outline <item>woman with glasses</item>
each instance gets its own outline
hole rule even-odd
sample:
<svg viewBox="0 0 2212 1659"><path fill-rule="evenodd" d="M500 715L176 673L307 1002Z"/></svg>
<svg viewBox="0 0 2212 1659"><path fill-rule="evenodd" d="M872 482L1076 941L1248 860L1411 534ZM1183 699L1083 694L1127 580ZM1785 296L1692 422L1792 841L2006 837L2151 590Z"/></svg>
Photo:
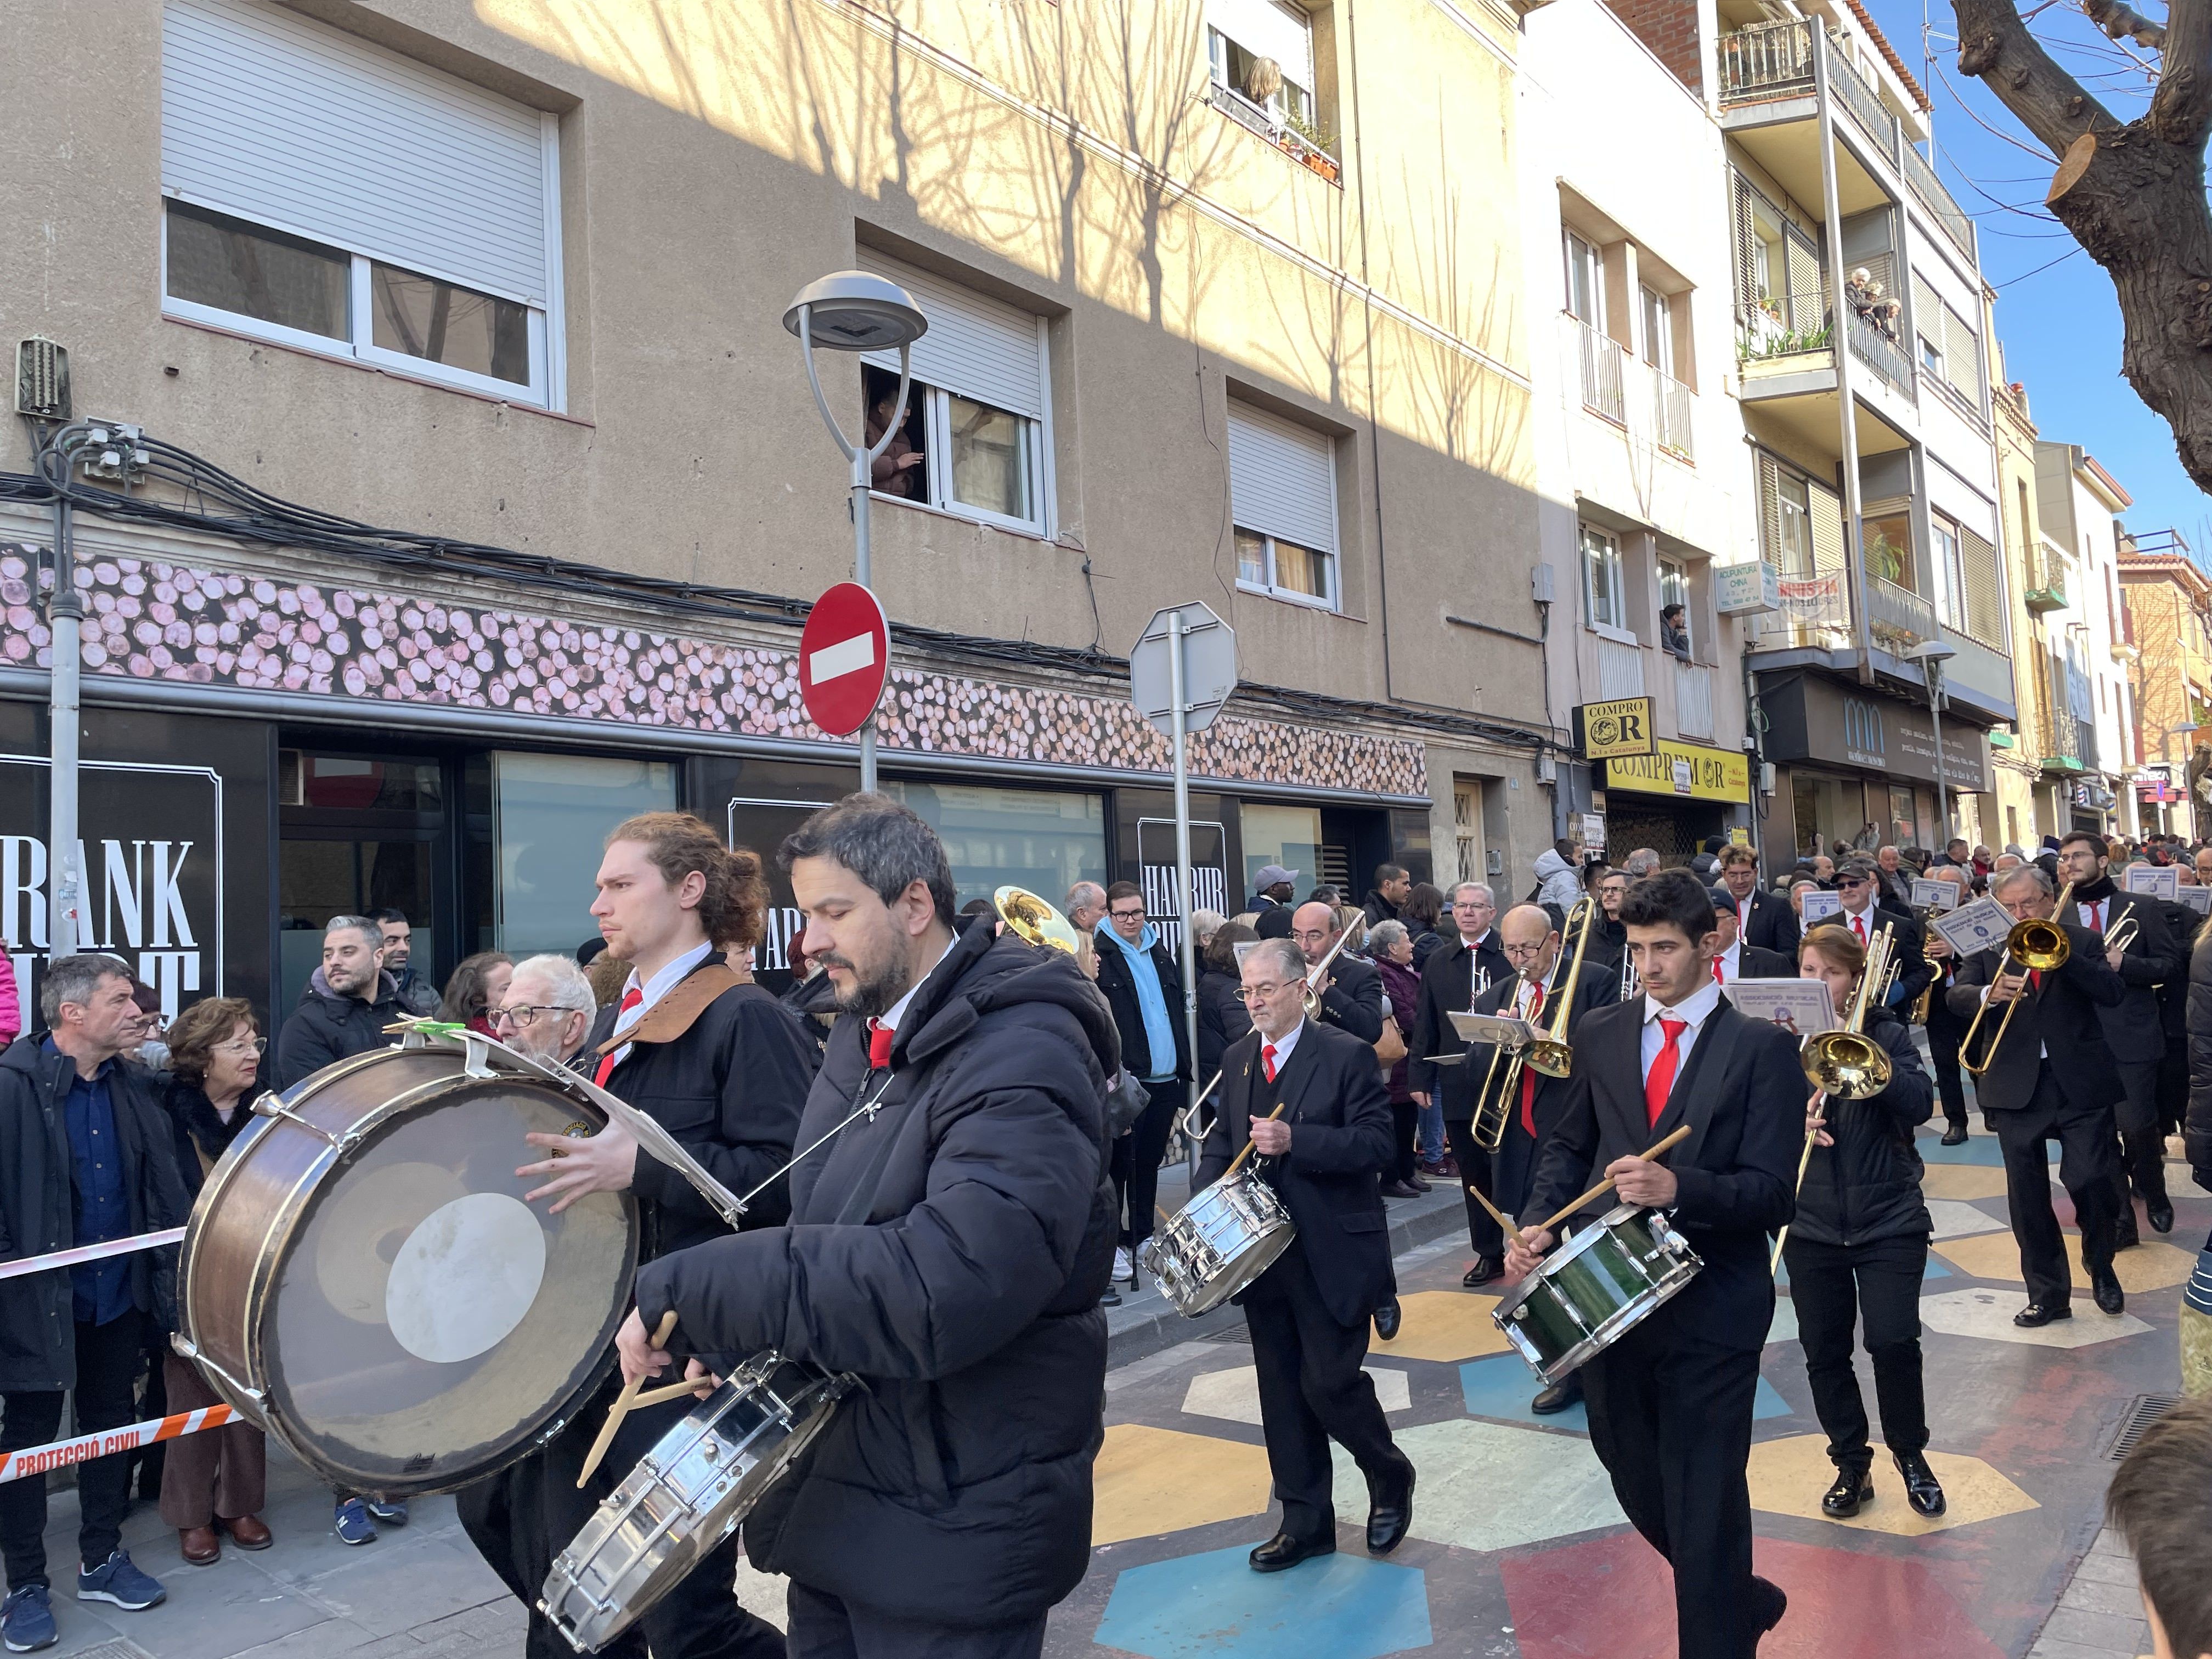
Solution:
<svg viewBox="0 0 2212 1659"><path fill-rule="evenodd" d="M174 1125L179 1162L185 1186L195 1197L218 1159L254 1121L249 1107L267 1040L258 1034L250 1004L243 999L211 997L187 1007L168 1028L167 1044L171 1064L166 1101ZM265 1503L265 1443L261 1431L235 1419L226 1426L179 1437L168 1444L160 1486L160 1510L165 1522L177 1528L185 1561L204 1566L219 1560L222 1532L242 1549L268 1548L273 1535L258 1514ZM180 1413L222 1403L191 1362L166 1351L161 1362L169 1413Z"/></svg>

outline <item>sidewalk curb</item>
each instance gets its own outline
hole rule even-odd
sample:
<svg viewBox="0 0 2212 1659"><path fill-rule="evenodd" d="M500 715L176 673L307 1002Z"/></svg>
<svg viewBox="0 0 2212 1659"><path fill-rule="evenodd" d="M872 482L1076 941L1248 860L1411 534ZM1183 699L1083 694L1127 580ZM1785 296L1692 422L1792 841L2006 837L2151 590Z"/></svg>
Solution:
<svg viewBox="0 0 2212 1659"><path fill-rule="evenodd" d="M1185 1318L1163 1301L1158 1307L1109 1334L1107 1367L1110 1370L1185 1341L1204 1339L1220 1329L1241 1324L1242 1314L1229 1304L1196 1318ZM1407 1205L1392 1221L1389 1237L1394 1261L1416 1249L1466 1228L1465 1211L1462 1201L1431 1202L1423 1206ZM1456 1179L1439 1181L1437 1190L1456 1192Z"/></svg>

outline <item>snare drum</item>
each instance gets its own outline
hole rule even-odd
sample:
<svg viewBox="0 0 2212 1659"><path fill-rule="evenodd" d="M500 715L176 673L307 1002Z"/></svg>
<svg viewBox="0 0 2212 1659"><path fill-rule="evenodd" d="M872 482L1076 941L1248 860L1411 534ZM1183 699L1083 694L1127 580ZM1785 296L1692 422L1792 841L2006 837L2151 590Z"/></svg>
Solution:
<svg viewBox="0 0 2212 1659"><path fill-rule="evenodd" d="M1278 1194L1249 1168L1217 1182L1192 1198L1139 1251L1139 1262L1154 1276L1163 1294L1183 1316L1194 1317L1209 1311L1249 1285L1286 1249L1295 1235L1294 1224Z"/></svg>
<svg viewBox="0 0 2212 1659"><path fill-rule="evenodd" d="M1688 1285L1704 1264L1658 1211L1623 1204L1571 1239L1499 1303L1492 1315L1505 1337L1548 1384L1557 1382L1607 1346Z"/></svg>
<svg viewBox="0 0 2212 1659"><path fill-rule="evenodd" d="M569 1403L588 1397L613 1359L612 1336L629 1309L640 1241L638 1206L629 1194L593 1194L556 1214L520 1197L532 1183L514 1170L538 1158L525 1133L596 1133L606 1121L579 1079L471 1032L464 1037L409 1036L404 1045L343 1060L252 1109L261 1121L234 1143L210 1174L191 1213L179 1263L180 1352L195 1362L222 1399L278 1440L327 1485L397 1497L453 1490L501 1469L560 1431Z"/></svg>
<svg viewBox="0 0 2212 1659"><path fill-rule="evenodd" d="M726 1539L829 1421L839 1400L856 1382L764 1351L750 1359L658 1442L562 1553L547 1577L538 1608L579 1651L595 1652L629 1627L693 1571L703 1557Z"/></svg>

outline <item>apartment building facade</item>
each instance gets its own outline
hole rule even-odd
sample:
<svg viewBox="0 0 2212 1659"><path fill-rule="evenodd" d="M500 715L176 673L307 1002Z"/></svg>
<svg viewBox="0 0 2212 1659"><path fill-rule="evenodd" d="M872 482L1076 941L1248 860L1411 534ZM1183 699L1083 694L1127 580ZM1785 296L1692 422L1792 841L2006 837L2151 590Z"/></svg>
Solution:
<svg viewBox="0 0 2212 1659"><path fill-rule="evenodd" d="M21 167L5 189L27 236L0 251L0 323L66 350L74 415L135 424L182 460L106 475L131 509L73 514L87 622L85 861L94 938L132 951L172 1001L221 989L289 1005L325 915L391 903L411 914L429 972L473 950L569 948L581 934L596 838L629 811L687 805L757 848L855 782L854 752L805 720L793 654L806 600L851 571L844 473L780 317L804 283L855 265L900 281L928 315L910 402L872 505L875 582L894 624L894 685L882 716L884 779L945 833L965 897L1010 879L1055 896L1077 877L1158 879L1173 854L1164 744L1133 711L1117 662L1155 608L1202 599L1237 629L1243 691L1194 754L1200 901L1235 908L1261 863L1362 886L1386 857L1437 877L1525 872L1556 830L1541 614L1528 575L1538 534L1515 132L1516 18L1488 0L1114 0L1082 7L743 1L688 33L647 6L575 10L555 0L132 0L94 32L58 3L21 9L0 110ZM26 967L43 948L46 619L33 600L52 562L57 514L21 477L61 409L9 429L0 501L0 720L8 725L4 933ZM824 357L825 397L847 433L868 432L895 362ZM153 790L178 830L156 854L131 817ZM781 969L793 914L780 907L765 964Z"/></svg>
<svg viewBox="0 0 2212 1659"><path fill-rule="evenodd" d="M2130 781L2143 833L2168 832L2195 840L2203 834L2206 815L2199 787L2212 767L2212 583L2185 538L2171 530L2154 535L2121 535L2118 566L2126 634L2137 653L2128 667L2135 745L2141 760Z"/></svg>
<svg viewBox="0 0 2212 1659"><path fill-rule="evenodd" d="M2079 828L2109 835L2136 836L2141 822L2130 778L2138 762L2133 691L2138 656L2119 588L2120 514L2133 502L2124 488L2081 446L2039 438L2036 448L2039 526L2052 575L2063 582L2042 618L2048 653L2051 718L2043 743L2045 768L2055 773L2047 835Z"/></svg>

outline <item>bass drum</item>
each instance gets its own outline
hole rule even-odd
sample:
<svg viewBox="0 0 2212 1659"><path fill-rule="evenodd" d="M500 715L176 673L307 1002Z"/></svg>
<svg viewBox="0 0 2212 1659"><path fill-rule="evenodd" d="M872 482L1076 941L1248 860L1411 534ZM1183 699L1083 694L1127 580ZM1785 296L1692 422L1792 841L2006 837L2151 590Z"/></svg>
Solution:
<svg viewBox="0 0 2212 1659"><path fill-rule="evenodd" d="M517 1166L538 1160L526 1133L594 1134L606 1120L574 1076L473 1034L409 1036L401 1046L343 1060L252 1107L261 1121L231 1146L205 1182L189 1223L179 1264L180 1352L196 1362L216 1392L334 1487L397 1496L451 1491L499 1470L558 1432L570 1403L587 1396L614 1360L612 1337L629 1307L640 1245L639 1210L629 1194L594 1194L552 1215L550 1200L526 1205Z"/></svg>

